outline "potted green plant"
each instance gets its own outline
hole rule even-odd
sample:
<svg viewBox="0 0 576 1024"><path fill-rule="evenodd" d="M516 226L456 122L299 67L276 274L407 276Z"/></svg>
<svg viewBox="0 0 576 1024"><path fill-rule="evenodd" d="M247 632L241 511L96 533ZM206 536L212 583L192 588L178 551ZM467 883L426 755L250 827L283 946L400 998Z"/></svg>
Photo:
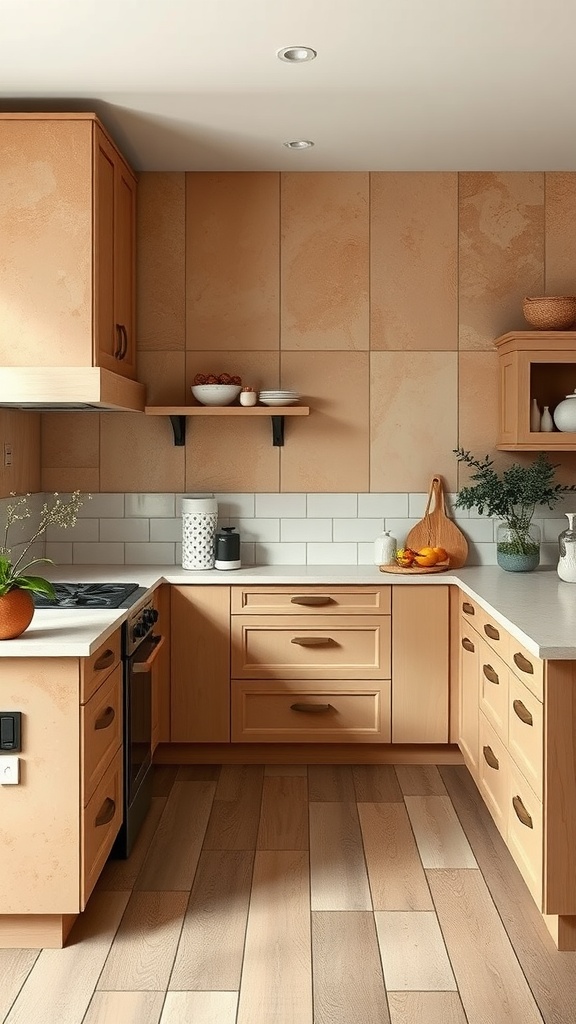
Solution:
<svg viewBox="0 0 576 1024"><path fill-rule="evenodd" d="M497 562L504 569L510 571L530 571L538 566L540 559L540 528L532 522L537 505L544 505L552 509L565 492L575 490L574 485L563 486L553 483L556 466L552 465L545 454L541 452L530 465L525 466L515 463L499 474L493 467L493 461L488 455L481 461L462 448L453 450L458 460L471 468L471 484L460 489L455 502L456 507L467 508L477 507L479 513L497 517L503 521L498 525L497 544Z"/></svg>
<svg viewBox="0 0 576 1024"><path fill-rule="evenodd" d="M10 496L16 499L6 510L3 542L0 548L0 639L11 639L21 634L31 622L34 612L33 593L40 593L54 598L53 585L43 577L29 574L28 569L41 562L52 563L51 559L41 556L32 557L27 561L32 545L40 539L49 525L56 525L65 529L75 524L78 511L83 502L79 491L75 491L64 501L55 492L52 504L44 503L40 511L38 524L32 536L22 543L9 546L9 534L15 523L29 519L31 515L28 501L30 494L17 497L13 491Z"/></svg>

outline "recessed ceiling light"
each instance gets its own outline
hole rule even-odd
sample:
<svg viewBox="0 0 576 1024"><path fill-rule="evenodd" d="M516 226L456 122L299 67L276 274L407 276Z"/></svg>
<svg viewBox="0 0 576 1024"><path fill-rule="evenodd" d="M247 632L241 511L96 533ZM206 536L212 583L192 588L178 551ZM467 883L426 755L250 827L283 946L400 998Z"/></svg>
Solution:
<svg viewBox="0 0 576 1024"><path fill-rule="evenodd" d="M301 46L288 46L277 51L277 56L280 60L291 63L307 62L315 59L317 55L317 51L309 47Z"/></svg>
<svg viewBox="0 0 576 1024"><path fill-rule="evenodd" d="M298 140L287 141L283 143L285 147L296 150L300 150L310 148L314 146L314 142L308 140L304 140L300 139Z"/></svg>

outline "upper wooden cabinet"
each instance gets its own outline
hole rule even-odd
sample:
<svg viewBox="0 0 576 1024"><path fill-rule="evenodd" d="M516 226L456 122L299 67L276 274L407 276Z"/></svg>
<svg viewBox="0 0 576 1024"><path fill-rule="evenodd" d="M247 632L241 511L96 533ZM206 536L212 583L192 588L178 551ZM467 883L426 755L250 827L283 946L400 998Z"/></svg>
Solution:
<svg viewBox="0 0 576 1024"><path fill-rule="evenodd" d="M532 399L536 398L541 411L547 405L551 412L576 386L576 331L524 331L508 333L496 340L499 362L499 424L497 449L513 451L576 451L576 432L532 432L530 428L530 410Z"/></svg>
<svg viewBox="0 0 576 1024"><path fill-rule="evenodd" d="M96 366L133 378L135 374L135 240L136 178L94 114L17 114L0 114L0 235L2 239L2 259L0 263L0 290L2 309L0 320L0 366Z"/></svg>

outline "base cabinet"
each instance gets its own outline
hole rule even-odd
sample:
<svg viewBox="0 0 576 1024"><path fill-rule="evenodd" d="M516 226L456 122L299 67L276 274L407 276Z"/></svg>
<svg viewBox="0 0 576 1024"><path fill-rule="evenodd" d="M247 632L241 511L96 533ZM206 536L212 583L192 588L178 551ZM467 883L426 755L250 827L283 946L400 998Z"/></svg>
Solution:
<svg viewBox="0 0 576 1024"><path fill-rule="evenodd" d="M226 586L185 585L171 587L171 715L170 736L172 742L218 743L230 741L230 588Z"/></svg>

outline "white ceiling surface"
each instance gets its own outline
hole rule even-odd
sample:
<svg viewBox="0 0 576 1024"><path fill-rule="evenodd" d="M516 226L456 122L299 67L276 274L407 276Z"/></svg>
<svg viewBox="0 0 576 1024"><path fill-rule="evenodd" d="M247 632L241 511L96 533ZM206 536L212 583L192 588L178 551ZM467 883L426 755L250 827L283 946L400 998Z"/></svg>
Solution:
<svg viewBox="0 0 576 1024"><path fill-rule="evenodd" d="M0 109L97 110L137 170L576 170L576 5L570 0L0 0ZM318 50L317 60L299 66L278 61L275 51L287 45L307 45ZM294 137L314 140L314 149L290 152L281 143Z"/></svg>

